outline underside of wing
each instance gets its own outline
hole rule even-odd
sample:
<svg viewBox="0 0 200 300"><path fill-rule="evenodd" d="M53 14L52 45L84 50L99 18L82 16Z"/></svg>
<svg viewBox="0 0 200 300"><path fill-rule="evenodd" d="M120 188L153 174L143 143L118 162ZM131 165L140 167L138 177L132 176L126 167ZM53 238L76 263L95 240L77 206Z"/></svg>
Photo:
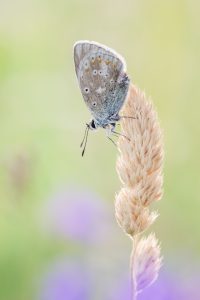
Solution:
<svg viewBox="0 0 200 300"><path fill-rule="evenodd" d="M74 46L74 57L75 67L76 73L81 91L84 99L95 119L99 119L103 120L109 117L109 115L116 98L116 93L118 93L119 87L119 83L121 79L125 73L125 62L123 58L113 50L103 45L96 43L97 42L79 41Z"/></svg>
<svg viewBox="0 0 200 300"><path fill-rule="evenodd" d="M86 55L90 52L106 54L112 57L118 58L121 63L122 63L124 72L126 72L126 63L123 57L114 50L102 44L93 41L81 40L83 41L79 41L74 44L74 57L75 67L76 71L80 66L80 63Z"/></svg>

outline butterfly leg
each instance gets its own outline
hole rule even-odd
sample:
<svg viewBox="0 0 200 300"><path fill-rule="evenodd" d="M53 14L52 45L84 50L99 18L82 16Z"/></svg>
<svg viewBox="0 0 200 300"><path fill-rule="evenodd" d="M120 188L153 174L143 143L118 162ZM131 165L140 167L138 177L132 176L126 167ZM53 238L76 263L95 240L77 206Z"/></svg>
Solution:
<svg viewBox="0 0 200 300"><path fill-rule="evenodd" d="M116 123L112 123L111 125L110 123L110 133L113 134L118 137L121 136L122 136L128 140L129 141L131 140L125 135L121 133L116 132L115 129Z"/></svg>
<svg viewBox="0 0 200 300"><path fill-rule="evenodd" d="M125 135L121 133L119 133L113 130L112 133L113 133L118 136L122 136L128 140L130 143L130 138L129 138Z"/></svg>
<svg viewBox="0 0 200 300"><path fill-rule="evenodd" d="M121 133L116 132L115 129L116 123L110 123L106 128L107 137L111 138L109 137L112 135L113 135L117 137L122 136L128 140L129 141L131 140L125 135Z"/></svg>
<svg viewBox="0 0 200 300"><path fill-rule="evenodd" d="M107 137L117 148L117 144L108 136Z"/></svg>
<svg viewBox="0 0 200 300"><path fill-rule="evenodd" d="M117 146L117 145L110 136L113 135L113 131L115 127L115 123L111 123L113 124L110 124L105 127L106 131L106 135L109 140L116 146ZM115 135L116 137L118 136L116 135Z"/></svg>
<svg viewBox="0 0 200 300"><path fill-rule="evenodd" d="M137 117L125 116L120 116L120 119L124 118L135 119L139 119Z"/></svg>

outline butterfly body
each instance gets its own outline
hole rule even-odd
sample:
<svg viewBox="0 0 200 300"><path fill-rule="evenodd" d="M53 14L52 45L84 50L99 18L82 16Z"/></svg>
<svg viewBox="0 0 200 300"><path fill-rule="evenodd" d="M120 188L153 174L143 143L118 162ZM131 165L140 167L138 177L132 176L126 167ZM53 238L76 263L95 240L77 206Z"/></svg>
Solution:
<svg viewBox="0 0 200 300"><path fill-rule="evenodd" d="M113 50L105 46L95 42L83 41L78 41L74 46L74 57L75 69L79 85L83 98L93 117L92 121L88 124L88 128L93 130L101 127L107 130L108 135L114 131L116 122L120 120L119 112L124 104L128 91L130 80L126 73L126 65L124 59L117 53Z"/></svg>
<svg viewBox="0 0 200 300"><path fill-rule="evenodd" d="M81 91L85 102L91 112L97 127L101 127L105 128L108 124L118 121L120 119L118 114L125 100L128 91L129 83L129 79L125 72L125 63L122 57L107 47L94 42L80 41L75 44L74 49L74 57L76 73Z"/></svg>

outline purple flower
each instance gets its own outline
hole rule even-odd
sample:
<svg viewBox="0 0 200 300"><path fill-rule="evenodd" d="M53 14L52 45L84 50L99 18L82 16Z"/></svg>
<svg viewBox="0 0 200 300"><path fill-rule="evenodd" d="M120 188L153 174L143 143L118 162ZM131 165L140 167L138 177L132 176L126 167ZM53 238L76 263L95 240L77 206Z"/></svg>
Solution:
<svg viewBox="0 0 200 300"><path fill-rule="evenodd" d="M142 291L140 295L138 296L138 300L176 300L178 299L185 300L189 298L186 295L186 291L184 291L178 278L174 278L176 277L172 275L174 274L160 274L157 280L153 285L146 289Z"/></svg>
<svg viewBox="0 0 200 300"><path fill-rule="evenodd" d="M49 269L44 275L40 283L40 287L39 294L37 298L39 300L68 300L66 299L75 300L86 300L90 299L90 280L88 275L85 269L79 265L70 263L64 260L60 260L53 264Z"/></svg>
<svg viewBox="0 0 200 300"><path fill-rule="evenodd" d="M104 205L103 201L94 194L88 191L75 187L72 189L65 189L57 193L46 202L43 208L42 213L42 220L43 226L47 232L52 234L57 237L65 239L72 239L78 241L90 242L99 240L102 236L108 223L107 210Z"/></svg>
<svg viewBox="0 0 200 300"><path fill-rule="evenodd" d="M156 282L149 287L142 291L138 296L137 300L178 300L176 299L187 300L189 299L194 300L198 300L200 293L200 287L198 283L197 285L197 280L193 278L188 285L188 281L186 278L181 280L180 276L172 274L161 272ZM118 283L116 288L112 295L109 299L116 300L130 300L131 298L130 281L127 277L126 279L122 280L121 284Z"/></svg>

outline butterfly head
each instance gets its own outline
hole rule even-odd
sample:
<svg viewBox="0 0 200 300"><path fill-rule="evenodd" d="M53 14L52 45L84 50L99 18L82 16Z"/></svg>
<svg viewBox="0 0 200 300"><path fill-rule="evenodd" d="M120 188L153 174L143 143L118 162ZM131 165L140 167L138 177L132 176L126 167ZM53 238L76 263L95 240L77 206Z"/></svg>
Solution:
<svg viewBox="0 0 200 300"><path fill-rule="evenodd" d="M87 123L87 127L91 130L94 130L98 128L99 126L95 120L93 118L88 125Z"/></svg>
<svg viewBox="0 0 200 300"><path fill-rule="evenodd" d="M100 126L95 121L93 118L90 122L91 123L86 123L86 127L84 136L82 142L80 146L81 147L83 146L82 156L84 155L87 143L87 141L89 130L93 130L98 129L96 128Z"/></svg>

